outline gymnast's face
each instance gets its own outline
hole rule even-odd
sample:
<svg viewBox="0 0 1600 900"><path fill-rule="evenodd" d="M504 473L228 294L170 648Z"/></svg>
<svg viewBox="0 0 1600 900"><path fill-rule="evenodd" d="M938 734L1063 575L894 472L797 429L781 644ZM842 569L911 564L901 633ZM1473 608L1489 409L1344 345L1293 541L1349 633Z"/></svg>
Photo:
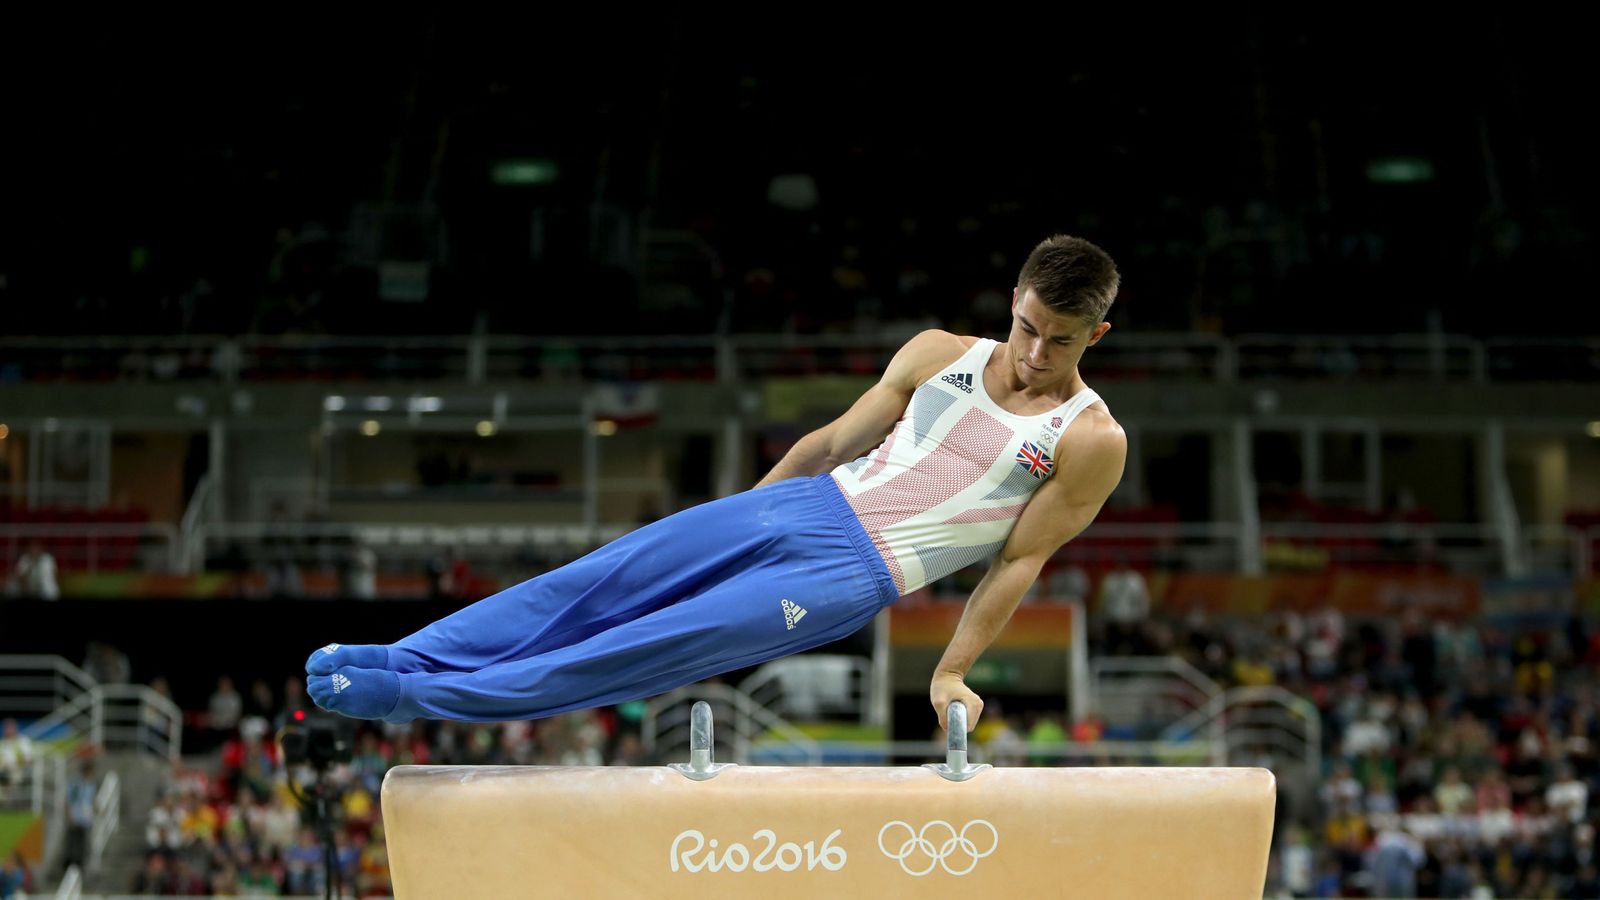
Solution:
<svg viewBox="0 0 1600 900"><path fill-rule="evenodd" d="M1032 387L1045 387L1070 380L1087 347L1094 345L1111 327L1103 322L1092 327L1080 317L1053 312L1030 288L1024 293L1013 292L1013 322L1007 343L1012 372L1022 384Z"/></svg>

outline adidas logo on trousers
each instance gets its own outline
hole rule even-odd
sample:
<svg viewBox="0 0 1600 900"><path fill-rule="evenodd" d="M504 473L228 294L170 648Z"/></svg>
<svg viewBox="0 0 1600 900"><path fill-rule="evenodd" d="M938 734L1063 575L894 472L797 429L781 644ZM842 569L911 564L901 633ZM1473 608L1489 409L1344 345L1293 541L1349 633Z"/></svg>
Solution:
<svg viewBox="0 0 1600 900"><path fill-rule="evenodd" d="M786 621L787 630L793 630L801 619L807 614L807 610L792 602L784 598L781 602Z"/></svg>

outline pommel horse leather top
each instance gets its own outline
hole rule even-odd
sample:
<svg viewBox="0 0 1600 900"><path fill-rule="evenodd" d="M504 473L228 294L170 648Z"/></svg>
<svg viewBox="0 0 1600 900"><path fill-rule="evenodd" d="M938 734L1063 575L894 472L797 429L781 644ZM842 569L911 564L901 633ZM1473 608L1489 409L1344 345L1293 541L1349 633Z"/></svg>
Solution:
<svg viewBox="0 0 1600 900"><path fill-rule="evenodd" d="M400 766L389 771L382 788L382 806L394 889L398 900L547 897L704 898L930 897L1261 898L1273 823L1275 780L1261 768L968 768L965 763L965 714L952 711L951 765L938 767L713 767L706 749L690 767L496 767ZM704 734L709 749L709 709Z"/></svg>

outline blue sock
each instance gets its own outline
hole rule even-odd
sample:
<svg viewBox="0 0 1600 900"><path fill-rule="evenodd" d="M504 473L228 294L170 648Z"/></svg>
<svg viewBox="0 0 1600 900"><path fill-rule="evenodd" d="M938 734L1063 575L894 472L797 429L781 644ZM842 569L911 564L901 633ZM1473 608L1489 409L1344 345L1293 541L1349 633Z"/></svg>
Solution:
<svg viewBox="0 0 1600 900"><path fill-rule="evenodd" d="M398 703L400 695L400 675L386 670L342 666L330 675L307 675L307 693L319 707L354 718L379 719L393 711Z"/></svg>
<svg viewBox="0 0 1600 900"><path fill-rule="evenodd" d="M306 662L305 671L311 675L332 675L341 665L367 669L389 669L389 651L387 645L351 645L329 644L311 653Z"/></svg>

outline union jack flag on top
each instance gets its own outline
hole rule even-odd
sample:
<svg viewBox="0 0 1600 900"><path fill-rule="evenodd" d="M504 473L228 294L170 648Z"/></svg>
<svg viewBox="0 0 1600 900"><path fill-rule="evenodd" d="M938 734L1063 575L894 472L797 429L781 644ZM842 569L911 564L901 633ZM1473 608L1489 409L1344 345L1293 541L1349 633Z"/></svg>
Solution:
<svg viewBox="0 0 1600 900"><path fill-rule="evenodd" d="M1031 442L1024 441L1016 457L1016 463L1034 477L1041 479L1048 476L1053 471L1053 461L1044 450Z"/></svg>

